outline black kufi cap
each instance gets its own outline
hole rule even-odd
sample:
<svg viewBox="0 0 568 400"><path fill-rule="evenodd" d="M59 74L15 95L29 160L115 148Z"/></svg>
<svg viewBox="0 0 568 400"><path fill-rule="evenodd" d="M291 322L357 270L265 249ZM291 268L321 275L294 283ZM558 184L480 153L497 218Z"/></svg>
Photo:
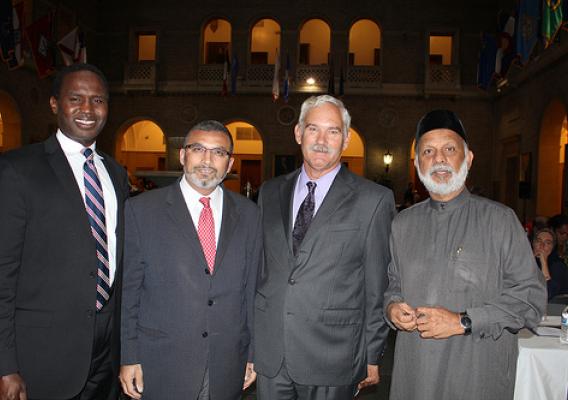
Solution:
<svg viewBox="0 0 568 400"><path fill-rule="evenodd" d="M464 141L467 142L466 133L462 123L455 113L449 110L433 110L424 115L417 125L416 135L415 137L417 146L421 137L428 132L437 129L448 129L453 131L463 138Z"/></svg>

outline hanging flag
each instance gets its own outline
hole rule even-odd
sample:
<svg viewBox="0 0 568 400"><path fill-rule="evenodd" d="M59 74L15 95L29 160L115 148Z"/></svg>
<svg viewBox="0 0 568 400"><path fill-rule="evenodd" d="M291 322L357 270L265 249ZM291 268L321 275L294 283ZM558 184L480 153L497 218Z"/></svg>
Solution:
<svg viewBox="0 0 568 400"><path fill-rule="evenodd" d="M343 96L344 94L344 77L343 64L340 68L340 72L339 91L339 96Z"/></svg>
<svg viewBox="0 0 568 400"><path fill-rule="evenodd" d="M496 62L497 45L495 37L492 35L487 33L483 33L482 38L482 46L480 51L477 78L477 84L479 88L486 90L488 89L494 77Z"/></svg>
<svg viewBox="0 0 568 400"><path fill-rule="evenodd" d="M225 53L223 69L223 77L222 90L221 95L225 97L228 93L228 83L229 67L230 69L229 63L228 50L226 50Z"/></svg>
<svg viewBox="0 0 568 400"><path fill-rule="evenodd" d="M11 0L0 0L0 54L3 61L8 61L10 58L15 46L14 42L13 19L13 9Z"/></svg>
<svg viewBox="0 0 568 400"><path fill-rule="evenodd" d="M329 68L329 73L328 88L328 92L326 92L330 95L335 95L335 80L333 63L331 61Z"/></svg>
<svg viewBox="0 0 568 400"><path fill-rule="evenodd" d="M78 27L76 27L61 39L57 44L60 53L66 66L76 63L86 63L86 48L84 38L84 34L80 32Z"/></svg>
<svg viewBox="0 0 568 400"><path fill-rule="evenodd" d="M274 68L274 72L272 88L272 93L273 101L275 101L279 98L280 92L279 93L280 87L279 77L280 69L280 61L279 52L277 48L276 51Z"/></svg>
<svg viewBox="0 0 568 400"><path fill-rule="evenodd" d="M24 24L23 21L24 9L23 11L24 3L20 2L13 7L12 29L13 27L13 48L9 55L9 57L7 61L9 69L12 70L20 67L24 64L23 45L23 28Z"/></svg>
<svg viewBox="0 0 568 400"><path fill-rule="evenodd" d="M33 56L34 61L40 78L43 78L55 72L54 61L54 47L52 43L52 28L53 16L51 11L48 14L36 21L26 28L26 35L28 39Z"/></svg>
<svg viewBox="0 0 568 400"><path fill-rule="evenodd" d="M549 47L555 39L556 35L561 27L563 19L562 10L562 0L543 0L542 23L542 36L544 40L545 44L545 48Z"/></svg>
<svg viewBox="0 0 568 400"><path fill-rule="evenodd" d="M515 30L515 17L508 15L504 15L504 24L501 32L497 33L497 48L495 72L499 77L505 77L511 64L517 55L515 48L516 41L514 40Z"/></svg>
<svg viewBox="0 0 568 400"><path fill-rule="evenodd" d="M239 68L238 59L236 53L234 53L232 59L230 76L231 78L231 93L233 96L236 95L237 83L237 77Z"/></svg>
<svg viewBox="0 0 568 400"><path fill-rule="evenodd" d="M518 55L519 55L521 64L526 64L538 40L538 24L540 7L539 9L539 0L520 0L516 32L516 47Z"/></svg>
<svg viewBox="0 0 568 400"><path fill-rule="evenodd" d="M286 57L286 67L284 75L283 88L283 94L284 100L287 104L289 98L290 82L289 74L290 68L290 62L289 55L287 52Z"/></svg>

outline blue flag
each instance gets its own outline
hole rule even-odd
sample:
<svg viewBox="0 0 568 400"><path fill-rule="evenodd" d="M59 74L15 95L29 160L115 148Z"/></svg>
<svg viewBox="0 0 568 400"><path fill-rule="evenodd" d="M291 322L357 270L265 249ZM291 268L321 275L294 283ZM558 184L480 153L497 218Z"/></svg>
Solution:
<svg viewBox="0 0 568 400"><path fill-rule="evenodd" d="M13 15L12 0L0 0L0 55L4 61L8 61L11 57L14 50L15 45L13 23Z"/></svg>
<svg viewBox="0 0 568 400"><path fill-rule="evenodd" d="M482 46L479 57L477 84L482 89L487 90L493 79L494 78L497 49L497 44L495 36L487 33L483 33L482 40Z"/></svg>
<svg viewBox="0 0 568 400"><path fill-rule="evenodd" d="M331 95L335 95L335 79L333 62L331 62L329 68L329 72L328 89L327 94Z"/></svg>
<svg viewBox="0 0 568 400"><path fill-rule="evenodd" d="M526 64L538 40L539 20L540 13L539 0L520 0L519 7L519 11L517 20L516 41L517 52L519 55L521 64Z"/></svg>
<svg viewBox="0 0 568 400"><path fill-rule="evenodd" d="M231 93L233 96L236 95L237 79L238 72L239 68L238 59L236 53L234 53L232 58L231 71L230 75L231 79Z"/></svg>

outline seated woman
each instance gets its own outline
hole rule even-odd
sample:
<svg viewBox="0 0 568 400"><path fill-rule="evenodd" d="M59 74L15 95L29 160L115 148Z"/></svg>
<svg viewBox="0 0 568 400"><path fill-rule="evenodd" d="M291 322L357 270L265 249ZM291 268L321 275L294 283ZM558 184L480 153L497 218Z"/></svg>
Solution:
<svg viewBox="0 0 568 400"><path fill-rule="evenodd" d="M543 228L536 231L533 237L532 245L535 258L539 267L542 271L547 282L548 298L550 299L556 295L568 293L568 269L561 259L552 253L555 243L555 237L553 231L549 228Z"/></svg>

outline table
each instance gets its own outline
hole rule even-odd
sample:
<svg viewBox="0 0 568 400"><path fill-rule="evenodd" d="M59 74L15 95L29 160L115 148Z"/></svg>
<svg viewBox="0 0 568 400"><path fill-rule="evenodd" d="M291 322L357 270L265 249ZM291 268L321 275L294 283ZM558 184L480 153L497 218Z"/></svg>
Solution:
<svg viewBox="0 0 568 400"><path fill-rule="evenodd" d="M567 400L568 386L568 345L561 344L558 337L538 336L525 329L519 332L519 355L517 363L516 379L514 396L514 400Z"/></svg>

